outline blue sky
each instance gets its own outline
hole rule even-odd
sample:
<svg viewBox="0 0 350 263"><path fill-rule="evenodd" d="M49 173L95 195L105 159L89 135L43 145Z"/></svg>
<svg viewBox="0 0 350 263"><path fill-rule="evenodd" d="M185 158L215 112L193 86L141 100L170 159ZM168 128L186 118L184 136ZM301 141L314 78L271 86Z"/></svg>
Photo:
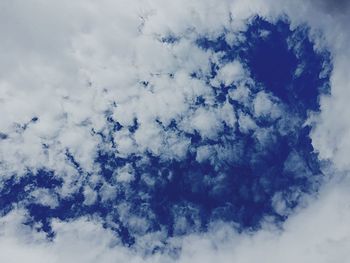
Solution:
<svg viewBox="0 0 350 263"><path fill-rule="evenodd" d="M218 3L211 1L137 1L130 3L105 0L98 4L91 1L59 2L32 0L25 2L4 0L0 4L0 29L3 40L1 44L0 106L3 112L0 127L0 260L6 262L211 262L261 262L262 257L271 262L347 262L350 231L346 223L350 217L348 186L350 124L348 120L348 51L346 47L350 36L344 23L348 8L345 1L306 1L301 9L299 1L251 1L229 0Z"/></svg>

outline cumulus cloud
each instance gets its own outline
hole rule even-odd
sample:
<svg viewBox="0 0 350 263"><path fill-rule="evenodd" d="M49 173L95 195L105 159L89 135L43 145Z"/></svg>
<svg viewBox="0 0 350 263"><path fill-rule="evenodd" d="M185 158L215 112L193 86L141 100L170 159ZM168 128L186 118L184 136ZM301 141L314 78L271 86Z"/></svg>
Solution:
<svg viewBox="0 0 350 263"><path fill-rule="evenodd" d="M29 175L34 177L42 170L51 171L58 185L49 190L31 183L31 189L23 188L25 199L0 219L0 259L5 262L211 262L258 262L265 258L272 262L346 262L349 239L348 179L339 175L347 174L350 168L349 156L350 134L348 95L349 78L348 69L349 52L347 47L350 36L343 18L333 14L342 13L348 6L346 1L322 1L320 10L312 1L223 1L219 3L211 1L138 1L132 2L103 0L98 4L92 1L62 1L57 3L34 0L25 2L4 0L0 5L1 62L0 85L0 106L2 113L0 124L0 180L4 196L13 198L6 184L10 178L20 189ZM264 217L262 228L255 232L240 232L228 222L217 222L201 233L198 207L180 205L169 208L176 219L173 232L180 234L172 237L161 227L149 233L156 216L143 207L156 191L155 186L161 186L175 175L168 171L156 171L161 181L141 169L157 155L161 162L178 162L191 155L199 163L210 162L216 173L222 163L237 163L242 159L243 143L222 146L217 141L229 139L222 135L224 129L250 135L257 141L250 162L260 167L261 155L276 138L303 126L299 116L292 115L275 96L264 91L254 92L251 87L255 84L243 60L226 62L224 53L199 47L197 41L203 38L213 42L225 33L225 41L230 47L245 40L242 33L256 14L274 23L286 13L293 29L304 22L310 27L310 36L316 44L315 50L329 49L332 59L331 92L319 97L320 112L308 112L312 143L320 159L333 164L332 169L324 169L323 174L336 178L324 185L318 196L309 199L298 192L276 192L273 196L272 207L276 213L290 218L277 228L270 217ZM35 222L25 208L26 202L54 209L64 200L70 200L77 194L85 206L93 206L102 201L110 213L105 221L97 215L79 216L66 220L53 219L49 222ZM282 166L284 172L310 178L314 171L301 152L291 150ZM219 174L214 179L207 173L203 180L208 188L202 189L189 178L193 191L205 191L215 200L217 191L223 191L227 176ZM139 237L129 249L115 233L122 233L122 226L112 218L116 214ZM102 153L113 155L118 165L106 162L103 168L96 161ZM270 191L262 179L251 194L256 201L264 195L257 190ZM115 204L111 201L125 194L127 200L136 200L137 209L128 203ZM42 230L44 223L49 224L55 234L51 241ZM256 118L277 122L276 126L264 127ZM136 197L130 189L136 180L142 186ZM220 104L217 92L225 88L229 89ZM288 206L296 200L301 201L296 210L290 211ZM238 190L245 199L252 190L243 188ZM304 66L299 64L294 77L300 76ZM259 31L259 37L268 38L268 31ZM130 156L136 159L129 163L122 163ZM38 176L36 184L46 185ZM147 254L149 248L160 249ZM202 141L195 145L198 136Z"/></svg>
<svg viewBox="0 0 350 263"><path fill-rule="evenodd" d="M0 259L7 262L99 262L212 262L216 260L223 262L230 262L234 261L251 263L260 262L263 257L272 262L291 262L307 260L309 262L344 262L348 260L349 234L348 220L350 211L348 206L349 198L348 188L350 183L346 179L346 182L333 181L327 186L323 188L317 200L305 200L304 207L291 217L281 230L267 223L263 229L255 233L238 233L229 225L220 223L213 225L208 233L188 235L182 238L175 238L169 241L169 251L176 248L180 245L182 249L175 258L174 254L166 252L145 256L122 246L113 233L103 228L98 219L88 218L80 218L70 222L53 221L53 227L56 232L56 236L54 242L48 242L42 234L22 224L26 214L20 210L16 210L1 219L0 230Z"/></svg>

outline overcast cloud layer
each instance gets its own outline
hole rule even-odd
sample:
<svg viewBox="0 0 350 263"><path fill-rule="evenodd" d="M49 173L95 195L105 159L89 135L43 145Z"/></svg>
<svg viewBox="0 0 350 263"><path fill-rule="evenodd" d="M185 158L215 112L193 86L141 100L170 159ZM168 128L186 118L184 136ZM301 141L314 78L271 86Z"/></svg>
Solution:
<svg viewBox="0 0 350 263"><path fill-rule="evenodd" d="M7 262L253 262L349 262L350 234L349 150L350 146L349 65L349 50L350 32L347 28L348 1L250 1L238 0L216 1L121 1L103 0L98 3L90 0L66 1L13 1L1 0L0 5L0 107L2 114L0 121L0 201L0 262ZM300 32L297 28L304 27L310 31L289 35L289 47L303 62L299 36L309 36L315 55L329 51L331 64L324 56L319 79L329 78L330 89L313 98L319 106L305 107L294 92L286 101L266 88L256 89L258 85L245 61L237 59L228 62L220 48L205 47L206 43L214 43L224 35L227 46L233 47L238 43L245 43L241 33L246 31L257 16L273 25L281 21L290 24L290 32ZM281 189L285 184L271 178L277 189L255 185L252 192L244 188L236 190L247 200L266 205L258 217L245 213L230 215L234 200L226 207L219 194L232 189L224 168L227 163L237 165L244 157L244 139L255 141L250 151L249 163L255 173L271 149L281 146L279 139L288 135L288 157L282 165L283 172L291 176L288 189ZM186 196L185 201L164 212L152 206L174 197L165 184L185 169L195 176L202 176L211 204L202 204L201 195ZM308 133L302 138L302 127L308 127L313 150L301 151L295 140L304 138L303 145L307 144ZM195 187L196 180L191 177L174 186L190 187L194 193L203 191L202 186ZM82 215L66 213L69 202L75 202L86 210L75 209ZM235 86L218 104L219 90L230 86ZM307 64L306 59L295 72L295 79L302 74ZM203 222L202 210L211 212L209 222ZM228 131L234 134L235 144L231 144L231 137L223 135ZM269 32L261 30L258 34L260 38L268 37ZM160 213L166 219L157 225ZM43 210L48 220L39 219ZM118 223L114 219L112 210L118 214ZM229 219L214 216L226 214ZM301 179L308 187L299 186ZM187 165L189 160L198 166ZM295 102L287 100L295 95ZM47 207L38 212L36 207ZM151 207L141 207L140 202ZM166 227L170 219L171 229Z"/></svg>

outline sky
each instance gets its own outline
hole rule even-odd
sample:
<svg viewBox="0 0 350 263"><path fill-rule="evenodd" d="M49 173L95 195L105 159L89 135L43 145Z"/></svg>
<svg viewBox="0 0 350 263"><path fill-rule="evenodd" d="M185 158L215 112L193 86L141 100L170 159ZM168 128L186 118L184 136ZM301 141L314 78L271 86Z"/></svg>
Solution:
<svg viewBox="0 0 350 263"><path fill-rule="evenodd" d="M0 0L0 171L0 262L18 263L95 262L108 263L127 262L144 263L148 262L179 263L233 262L237 263L280 262L339 263L350 262L350 204L350 164L349 77L348 71L350 31L346 28L350 5L347 0L221 0L166 1L162 0L133 1L111 0L44 1L40 0Z"/></svg>

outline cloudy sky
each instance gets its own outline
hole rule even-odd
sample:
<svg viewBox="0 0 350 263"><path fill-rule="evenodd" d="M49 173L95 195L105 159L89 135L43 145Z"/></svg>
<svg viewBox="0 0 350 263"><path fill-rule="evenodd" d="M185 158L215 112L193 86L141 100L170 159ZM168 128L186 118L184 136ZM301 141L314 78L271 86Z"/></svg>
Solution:
<svg viewBox="0 0 350 263"><path fill-rule="evenodd" d="M99 262L104 263L134 262L191 263L224 262L237 263L280 262L339 263L350 262L350 178L350 106L349 41L348 18L350 14L350 2L346 0L176 0L172 1L154 0L141 1L107 0L46 1L40 0L0 0L0 248L0 262L17 263Z"/></svg>

